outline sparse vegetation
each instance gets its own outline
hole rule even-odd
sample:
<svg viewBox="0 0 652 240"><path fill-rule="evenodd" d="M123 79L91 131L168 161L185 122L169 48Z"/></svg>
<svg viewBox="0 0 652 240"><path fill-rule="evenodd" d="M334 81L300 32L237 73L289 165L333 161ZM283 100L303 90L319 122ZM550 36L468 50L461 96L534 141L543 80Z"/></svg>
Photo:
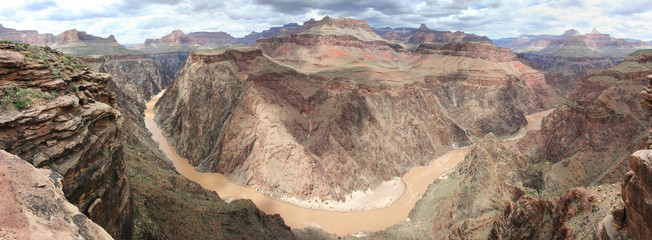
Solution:
<svg viewBox="0 0 652 240"><path fill-rule="evenodd" d="M71 87L71 91L74 92L78 91L79 89L76 83L73 83L69 86Z"/></svg>
<svg viewBox="0 0 652 240"><path fill-rule="evenodd" d="M2 106L4 110L15 109L22 110L27 108L33 104L51 100L56 96L51 95L53 94L43 92L39 89L29 89L17 87L12 87L4 90L2 100Z"/></svg>
<svg viewBox="0 0 652 240"><path fill-rule="evenodd" d="M57 171L58 169L58 165L55 163L51 163L51 165L50 166L53 171Z"/></svg>
<svg viewBox="0 0 652 240"><path fill-rule="evenodd" d="M64 54L48 46L38 46L25 43L14 43L10 41L1 41L4 43L14 44L14 50L24 55L26 61L37 62L43 61L43 63L49 64L49 68L53 73L56 78L65 78L81 71L84 67L83 61L76 57Z"/></svg>

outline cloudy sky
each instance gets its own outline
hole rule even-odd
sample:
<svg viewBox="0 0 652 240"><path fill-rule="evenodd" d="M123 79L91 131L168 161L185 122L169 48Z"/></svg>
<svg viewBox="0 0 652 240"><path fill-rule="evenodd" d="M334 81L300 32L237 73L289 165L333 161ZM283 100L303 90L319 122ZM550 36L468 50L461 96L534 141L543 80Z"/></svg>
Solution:
<svg viewBox="0 0 652 240"><path fill-rule="evenodd" d="M652 40L652 1L646 0L485 0L320 0L312 2L302 0L231 0L225 1L203 0L5 0L0 5L0 25L21 30L37 30L41 33L59 33L72 28L102 37L114 34L120 43L141 43L147 38L157 38L165 35L175 29L180 29L187 33L197 31L223 31L239 38L253 31L259 31L293 22L301 23L311 18L321 19L324 15L350 17L367 21L374 27L417 27L423 22L432 29L470 32L495 38L518 36L522 34L560 34L573 27L583 33L590 32L592 27L616 37Z"/></svg>

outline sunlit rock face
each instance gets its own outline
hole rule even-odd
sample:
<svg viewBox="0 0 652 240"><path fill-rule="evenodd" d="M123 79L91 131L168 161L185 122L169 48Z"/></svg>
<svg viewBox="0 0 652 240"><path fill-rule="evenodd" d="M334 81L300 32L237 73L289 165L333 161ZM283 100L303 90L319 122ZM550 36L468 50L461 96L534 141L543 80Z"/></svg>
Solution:
<svg viewBox="0 0 652 240"><path fill-rule="evenodd" d="M487 43L457 43L441 46L428 46L410 50L388 42L373 32L365 21L327 17L300 33L257 40L253 47L236 47L218 50L193 52L174 82L159 102L156 109L158 120L166 134L179 152L201 171L215 171L223 173L236 183L254 186L275 194L285 194L302 198L314 196L339 199L354 190L363 190L372 185L401 175L412 167L422 165L451 149L466 145L490 132L503 136L515 133L526 123L524 115L555 105L561 98L547 90L543 75L519 62L513 52Z"/></svg>

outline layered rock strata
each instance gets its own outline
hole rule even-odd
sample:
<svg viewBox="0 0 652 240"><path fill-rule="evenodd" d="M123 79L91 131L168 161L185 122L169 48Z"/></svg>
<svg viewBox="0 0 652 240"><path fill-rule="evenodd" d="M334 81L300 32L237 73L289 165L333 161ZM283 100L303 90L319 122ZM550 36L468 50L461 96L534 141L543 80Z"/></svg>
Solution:
<svg viewBox="0 0 652 240"><path fill-rule="evenodd" d="M79 55L108 55L131 54L139 54L139 52L129 50L117 42L113 34L106 38L90 35L85 32L74 29L68 30L58 35L48 34L40 34L36 31L19 31L14 29L4 28L0 24L0 39L8 40L16 42L25 43L42 46L49 46L59 50L66 54Z"/></svg>
<svg viewBox="0 0 652 240"><path fill-rule="evenodd" d="M482 46L454 44L414 54L398 45L388 43L373 32L365 22L339 18L326 18L300 34L258 40L255 46L260 49L240 47L209 51L193 52L176 80L159 102L156 111L163 130L180 153L188 158L200 171L220 171L237 183L256 187L275 194L288 194L301 197L314 196L340 199L353 190L363 190L382 181L404 174L409 168L427 163L433 158L451 149L469 144L469 138L479 138L490 131L504 136L515 133L526 123L524 115L554 104L559 99L539 89L547 89L542 75L517 61L515 55L495 47L481 52Z"/></svg>
<svg viewBox="0 0 652 240"><path fill-rule="evenodd" d="M648 56L650 51L638 51L622 63L607 70L595 70L588 73L570 97L570 101L558 107L546 120L541 130L527 135L518 145L518 149L533 163L551 163L542 168L541 185L536 188L542 190L544 194L559 194L567 188L599 183L610 183L619 182L626 169L628 157L633 150L642 148L648 123L649 117L644 108L634 100L639 94L641 86L645 86L645 76L652 73L652 63L644 60L639 61L637 56Z"/></svg>
<svg viewBox="0 0 652 240"><path fill-rule="evenodd" d="M511 202L516 201L527 193L522 186L522 181L528 174L528 165L523 157L504 148L493 134L488 134L472 148L456 169L435 181L428 189L421 199L410 213L409 219L386 230L374 233L370 233L368 237L372 239L388 239L408 237L418 239L436 237L442 239L486 239L489 235L495 217L502 215Z"/></svg>
<svg viewBox="0 0 652 240"><path fill-rule="evenodd" d="M116 106L124 116L123 133L120 139L124 147L124 156L133 193L134 205L134 239L208 239L212 238L229 239L247 238L264 239L294 239L293 234L278 215L268 215L260 211L249 200L240 200L227 203L216 194L203 188L177 173L171 163L158 148L145 126L143 113L145 102L167 85L170 79L163 65L143 55L120 55L114 56L84 57L84 61L94 70L112 74L113 78L107 87L116 93Z"/></svg>
<svg viewBox="0 0 652 240"><path fill-rule="evenodd" d="M622 183L622 190L621 197L613 207L611 212L603 219L600 225L596 228L595 239L620 239L626 234L633 239L645 239L652 235L652 150L638 150L629 157L629 167L631 170L626 174ZM641 103L646 109L651 116L652 114L652 75L647 75L648 83L641 93L643 100ZM646 146L648 149L652 142L652 126L648 131Z"/></svg>
<svg viewBox="0 0 652 240"><path fill-rule="evenodd" d="M591 69L595 68L606 69L614 66L623 61L625 57L636 50L652 48L652 46L644 42L613 38L607 34L602 34L595 31L582 36L578 31L571 29L558 36L547 35L531 36L522 36L516 39L508 39L496 41L497 46L509 48L516 52L524 54L524 58L535 63L542 70L547 71L546 79L563 97L568 97L579 84L582 77Z"/></svg>
<svg viewBox="0 0 652 240"><path fill-rule="evenodd" d="M0 91L2 95L4 111L0 111L0 148L18 156L37 167L53 169L63 175L62 187L67 199L79 208L81 212L103 227L115 238L131 238L133 219L131 193L123 158L123 147L119 140L123 119L121 113L115 109L115 94L107 90L107 84L111 79L110 75L98 73L85 68L78 60L49 49L23 45L16 51L18 44L0 44Z"/></svg>
<svg viewBox="0 0 652 240"><path fill-rule="evenodd" d="M0 149L0 202L1 200L0 210L0 238L5 239L114 239L104 229L93 222L66 199L62 190L61 175L57 172L45 169L38 169L18 157Z"/></svg>
<svg viewBox="0 0 652 240"><path fill-rule="evenodd" d="M626 225L626 232L634 239L645 239L652 236L652 150L641 150L634 153L629 160L629 165L632 170L626 174L623 183L623 189L621 195L624 205L623 211L624 219L614 214L614 223L618 226Z"/></svg>
<svg viewBox="0 0 652 240"><path fill-rule="evenodd" d="M419 28L398 28L394 29L388 28L374 28L373 31L387 40L404 42L417 45L424 43L443 43L443 44L455 42L491 42L491 40L485 36L480 36L473 34L468 34L459 31L455 32L431 30L425 24L421 24Z"/></svg>
<svg viewBox="0 0 652 240"><path fill-rule="evenodd" d="M171 81L173 77L173 73L169 72L163 63L153 60L143 53L138 55L108 55L82 58L86 65L99 72L111 74L113 78L108 84L108 88L117 95L118 106L121 106L121 112L126 113L127 110L130 116L140 116L140 113L144 111L146 101L166 87Z"/></svg>

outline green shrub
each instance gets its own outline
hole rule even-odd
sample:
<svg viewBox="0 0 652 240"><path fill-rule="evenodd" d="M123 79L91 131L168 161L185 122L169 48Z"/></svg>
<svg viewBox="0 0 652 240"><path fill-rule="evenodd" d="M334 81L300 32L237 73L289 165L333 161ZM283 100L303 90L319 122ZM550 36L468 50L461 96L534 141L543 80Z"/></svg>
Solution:
<svg viewBox="0 0 652 240"><path fill-rule="evenodd" d="M6 110L12 107L19 110L22 110L32 105L36 101L40 99L47 100L51 100L55 97L51 94L43 92L39 89L25 89L17 87L9 88L4 90L4 96L2 100L2 107Z"/></svg>
<svg viewBox="0 0 652 240"><path fill-rule="evenodd" d="M56 163L52 163L50 166L53 171L57 171L58 169L58 165Z"/></svg>
<svg viewBox="0 0 652 240"><path fill-rule="evenodd" d="M19 52L25 50L29 48L29 45L28 44L20 43L16 43L14 47L14 50Z"/></svg>
<svg viewBox="0 0 652 240"><path fill-rule="evenodd" d="M71 86L71 91L75 92L79 90L79 89L76 83L72 83Z"/></svg>
<svg viewBox="0 0 652 240"><path fill-rule="evenodd" d="M27 107L31 104L31 98L28 97L26 93L22 89L15 87L13 88L5 89L4 94L3 100L2 104L4 109L8 109L10 105L17 109L21 110Z"/></svg>

